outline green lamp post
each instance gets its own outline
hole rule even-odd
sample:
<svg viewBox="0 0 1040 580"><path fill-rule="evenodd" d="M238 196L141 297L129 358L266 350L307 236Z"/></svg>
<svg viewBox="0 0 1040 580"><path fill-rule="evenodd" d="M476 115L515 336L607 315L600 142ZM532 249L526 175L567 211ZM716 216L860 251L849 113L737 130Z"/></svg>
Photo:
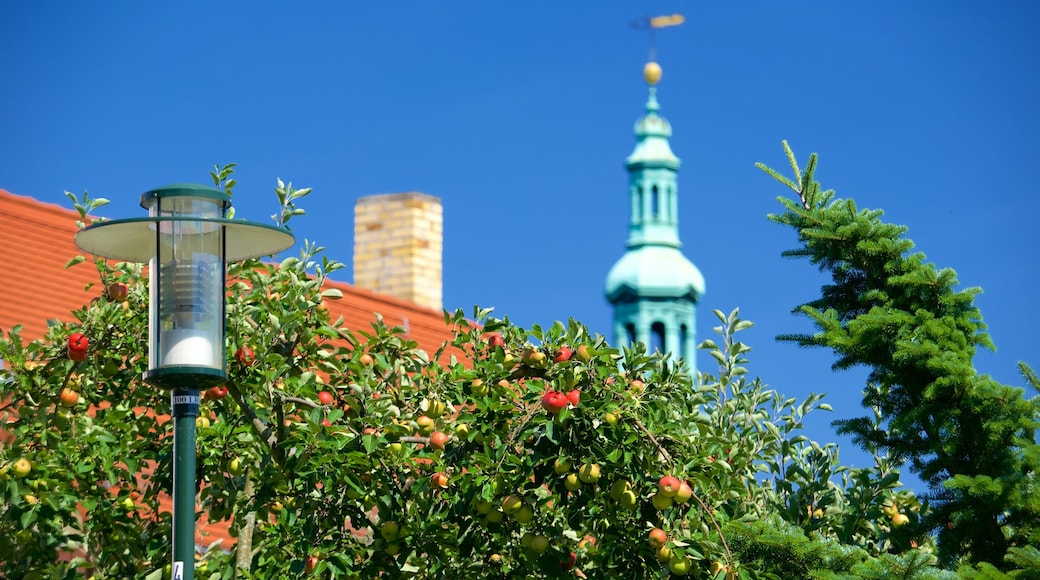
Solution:
<svg viewBox="0 0 1040 580"><path fill-rule="evenodd" d="M144 192L140 205L149 211L149 217L107 221L92 225L75 234L75 242L80 249L100 257L148 263L150 299L149 320L149 365L143 377L147 383L170 390L174 426L172 567L174 580L194 580L196 418L198 413L200 391L225 382L225 272L227 263L276 253L294 245L294 236L286 230L265 224L227 219L231 196L219 190L193 184L175 184Z"/></svg>

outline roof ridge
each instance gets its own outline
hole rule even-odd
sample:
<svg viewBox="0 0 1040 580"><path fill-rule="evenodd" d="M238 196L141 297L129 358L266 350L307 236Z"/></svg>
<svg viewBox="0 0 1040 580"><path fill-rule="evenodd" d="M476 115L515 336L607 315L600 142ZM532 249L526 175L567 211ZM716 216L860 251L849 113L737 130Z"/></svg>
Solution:
<svg viewBox="0 0 1040 580"><path fill-rule="evenodd" d="M14 202L41 210L46 210L56 212L66 213L75 220L79 220L80 216L76 211L63 206L56 203L41 201L31 196L14 193L0 187L0 197L9 197Z"/></svg>

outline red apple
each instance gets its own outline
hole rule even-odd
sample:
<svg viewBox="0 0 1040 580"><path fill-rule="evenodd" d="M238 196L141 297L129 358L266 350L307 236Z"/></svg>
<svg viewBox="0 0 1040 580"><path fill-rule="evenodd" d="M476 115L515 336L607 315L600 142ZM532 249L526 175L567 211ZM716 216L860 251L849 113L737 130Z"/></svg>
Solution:
<svg viewBox="0 0 1040 580"><path fill-rule="evenodd" d="M63 388L60 393L59 398L60 405L63 407L70 408L75 406L79 401L79 396L77 392L68 388Z"/></svg>
<svg viewBox="0 0 1040 580"><path fill-rule="evenodd" d="M89 340L84 334L77 332L72 334L68 338L68 357L74 361L82 361L86 359L89 346Z"/></svg>
<svg viewBox="0 0 1040 580"><path fill-rule="evenodd" d="M235 353L236 360L243 366L251 366L255 360L255 353L250 347L240 347Z"/></svg>
<svg viewBox="0 0 1040 580"><path fill-rule="evenodd" d="M330 392L326 391L320 391L317 396L319 403L326 406L332 405L334 401L334 397Z"/></svg>
<svg viewBox="0 0 1040 580"><path fill-rule="evenodd" d="M686 481L681 482L677 491L673 499L677 503L681 504L685 503L693 496L693 492L691 487Z"/></svg>
<svg viewBox="0 0 1040 580"><path fill-rule="evenodd" d="M648 539L650 546L656 550L667 544L668 539L666 532L660 528L654 528L649 532Z"/></svg>
<svg viewBox="0 0 1040 580"><path fill-rule="evenodd" d="M333 425L332 424L327 418L323 418L321 424L325 427L330 427Z"/></svg>
<svg viewBox="0 0 1040 580"><path fill-rule="evenodd" d="M546 410L555 415L564 409L568 404L568 399L566 395L557 391L549 390L542 396L541 403Z"/></svg>
<svg viewBox="0 0 1040 580"><path fill-rule="evenodd" d="M430 436L430 445L433 449L438 450L444 450L449 437L448 435L442 432L438 431L434 431Z"/></svg>
<svg viewBox="0 0 1040 580"><path fill-rule="evenodd" d="M371 366L374 362L373 357L367 353L363 353L359 358L359 362L365 366Z"/></svg>
<svg viewBox="0 0 1040 580"><path fill-rule="evenodd" d="M565 571L569 571L573 569L576 563L577 558L575 552L570 552L568 556L560 562L561 569Z"/></svg>
<svg viewBox="0 0 1040 580"><path fill-rule="evenodd" d="M581 392L577 388L567 393L566 397L570 404L576 407L579 405Z"/></svg>
<svg viewBox="0 0 1040 580"><path fill-rule="evenodd" d="M207 400L215 401L221 399L227 395L228 391L227 386L221 385L209 389L205 392L204 397Z"/></svg>
<svg viewBox="0 0 1040 580"><path fill-rule="evenodd" d="M659 480L659 489L660 493L667 497L674 498L679 489L680 485L680 481L674 476L670 475L666 475Z"/></svg>
<svg viewBox="0 0 1040 580"><path fill-rule="evenodd" d="M497 333L493 333L487 337L487 341L488 345L492 348L505 348L505 342L501 334Z"/></svg>
<svg viewBox="0 0 1040 580"><path fill-rule="evenodd" d="M314 556L310 556L305 559L305 568L306 574L312 574L314 571L319 561L318 557Z"/></svg>
<svg viewBox="0 0 1040 580"><path fill-rule="evenodd" d="M128 284L121 282L114 282L107 287L106 292L109 299L116 302L123 302L127 300L128 294Z"/></svg>
<svg viewBox="0 0 1040 580"><path fill-rule="evenodd" d="M432 476L431 480L434 487L439 488L446 488L449 484L449 478L445 473L441 472L437 472Z"/></svg>
<svg viewBox="0 0 1040 580"><path fill-rule="evenodd" d="M567 361L573 356L573 351L570 347L566 346L561 346L556 355L553 361L558 363Z"/></svg>

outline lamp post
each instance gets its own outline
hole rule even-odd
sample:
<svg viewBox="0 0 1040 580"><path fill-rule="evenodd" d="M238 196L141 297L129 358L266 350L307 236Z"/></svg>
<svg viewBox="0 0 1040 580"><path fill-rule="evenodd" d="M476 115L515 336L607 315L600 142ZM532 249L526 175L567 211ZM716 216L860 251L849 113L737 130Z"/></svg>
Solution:
<svg viewBox="0 0 1040 580"><path fill-rule="evenodd" d="M148 369L143 376L145 382L171 391L171 406L174 425L172 566L174 580L194 580L196 420L201 390L225 382L225 272L227 263L276 253L292 246L295 237L286 230L265 224L227 219L230 196L219 190L195 184L175 184L151 190L141 196L141 206L149 211L148 217L101 222L80 230L75 237L76 246L94 255L118 260L148 263L150 296Z"/></svg>

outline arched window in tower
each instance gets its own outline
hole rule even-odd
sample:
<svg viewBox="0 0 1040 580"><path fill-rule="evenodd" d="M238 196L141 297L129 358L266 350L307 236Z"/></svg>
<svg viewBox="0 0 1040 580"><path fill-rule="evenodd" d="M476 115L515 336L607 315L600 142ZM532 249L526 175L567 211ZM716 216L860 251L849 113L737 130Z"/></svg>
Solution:
<svg viewBox="0 0 1040 580"><path fill-rule="evenodd" d="M653 218L657 218L660 214L660 207L659 190L657 185L653 185L651 192L651 214Z"/></svg>
<svg viewBox="0 0 1040 580"><path fill-rule="evenodd" d="M651 343L649 346L651 351L666 352L665 337L665 325L661 322L654 322L651 326Z"/></svg>
<svg viewBox="0 0 1040 580"><path fill-rule="evenodd" d="M626 323L625 328L627 337L627 341L628 345L632 345L636 343L636 334L635 327L633 323Z"/></svg>
<svg viewBox="0 0 1040 580"><path fill-rule="evenodd" d="M679 331L679 342L677 356L685 357L689 351L688 346L688 330L686 324L681 324Z"/></svg>

